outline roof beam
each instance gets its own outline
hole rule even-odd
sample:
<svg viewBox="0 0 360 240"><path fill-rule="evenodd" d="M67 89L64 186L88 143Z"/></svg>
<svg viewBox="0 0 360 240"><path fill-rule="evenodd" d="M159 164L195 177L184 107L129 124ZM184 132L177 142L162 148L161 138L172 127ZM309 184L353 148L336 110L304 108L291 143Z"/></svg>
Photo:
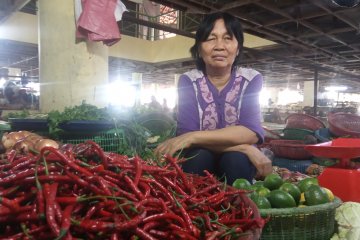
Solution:
<svg viewBox="0 0 360 240"><path fill-rule="evenodd" d="M24 7L24 6L30 2L30 0L15 0L12 5L11 5L3 12L1 17L0 20L0 24L1 24L7 20L13 13L18 11Z"/></svg>

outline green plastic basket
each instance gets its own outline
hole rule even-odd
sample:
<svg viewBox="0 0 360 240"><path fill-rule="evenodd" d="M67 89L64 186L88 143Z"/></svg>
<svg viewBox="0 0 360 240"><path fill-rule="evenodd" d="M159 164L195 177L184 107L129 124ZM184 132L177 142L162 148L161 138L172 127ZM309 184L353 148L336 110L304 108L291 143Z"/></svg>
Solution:
<svg viewBox="0 0 360 240"><path fill-rule="evenodd" d="M260 239L265 240L329 240L335 231L335 210L341 204L341 200L339 198L335 198L333 202L319 205L302 207L291 208L271 209L260 209L261 216L265 218L270 217L269 221L265 225Z"/></svg>
<svg viewBox="0 0 360 240"><path fill-rule="evenodd" d="M67 132L63 134L59 137L59 140L64 143L76 144L83 143L88 140L92 140L98 144L102 147L104 151L108 152L121 153L124 148L125 144L125 140L124 133L122 129L112 129L107 131L93 132L85 133L87 132Z"/></svg>
<svg viewBox="0 0 360 240"><path fill-rule="evenodd" d="M308 129L290 128L287 128L283 129L283 131L284 134L283 139L292 140L304 140L306 136L310 135L313 136L314 136L314 131L306 130Z"/></svg>

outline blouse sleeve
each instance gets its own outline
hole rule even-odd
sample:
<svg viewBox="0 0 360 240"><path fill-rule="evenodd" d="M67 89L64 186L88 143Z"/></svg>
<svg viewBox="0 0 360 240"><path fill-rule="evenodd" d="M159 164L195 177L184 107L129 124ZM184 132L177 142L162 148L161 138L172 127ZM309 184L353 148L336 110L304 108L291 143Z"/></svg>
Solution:
<svg viewBox="0 0 360 240"><path fill-rule="evenodd" d="M177 92L178 91L177 127L177 136L188 132L195 131L199 130L200 126L198 106L195 91L192 82L189 77L185 75L181 75L179 79Z"/></svg>
<svg viewBox="0 0 360 240"><path fill-rule="evenodd" d="M259 100L260 93L262 86L263 78L261 74L257 74L251 81L245 90L241 105L240 112L239 125L246 127L256 133L259 139L258 143L262 143L264 140L264 131L262 127L261 120L261 112Z"/></svg>

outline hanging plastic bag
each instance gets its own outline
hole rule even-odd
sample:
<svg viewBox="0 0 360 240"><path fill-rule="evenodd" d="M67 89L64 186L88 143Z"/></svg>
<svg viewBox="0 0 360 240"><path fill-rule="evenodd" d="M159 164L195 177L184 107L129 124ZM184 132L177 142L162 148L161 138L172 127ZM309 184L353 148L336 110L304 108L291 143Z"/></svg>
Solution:
<svg viewBox="0 0 360 240"><path fill-rule="evenodd" d="M120 20L124 11L127 11L125 5L121 1L117 0L75 0L75 13L77 30L76 34L77 38L83 38L88 39L92 41L103 41L103 43L109 46L114 44L121 39L120 31L116 21Z"/></svg>

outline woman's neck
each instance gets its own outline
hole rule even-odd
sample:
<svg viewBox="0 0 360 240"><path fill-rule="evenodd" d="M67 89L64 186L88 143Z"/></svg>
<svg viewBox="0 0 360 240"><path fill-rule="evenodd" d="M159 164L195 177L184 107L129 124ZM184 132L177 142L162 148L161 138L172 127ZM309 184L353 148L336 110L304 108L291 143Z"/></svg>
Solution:
<svg viewBox="0 0 360 240"><path fill-rule="evenodd" d="M224 88L229 81L231 77L231 72L228 72L224 73L217 74L213 73L207 73L207 76L210 82L217 88L219 92Z"/></svg>

